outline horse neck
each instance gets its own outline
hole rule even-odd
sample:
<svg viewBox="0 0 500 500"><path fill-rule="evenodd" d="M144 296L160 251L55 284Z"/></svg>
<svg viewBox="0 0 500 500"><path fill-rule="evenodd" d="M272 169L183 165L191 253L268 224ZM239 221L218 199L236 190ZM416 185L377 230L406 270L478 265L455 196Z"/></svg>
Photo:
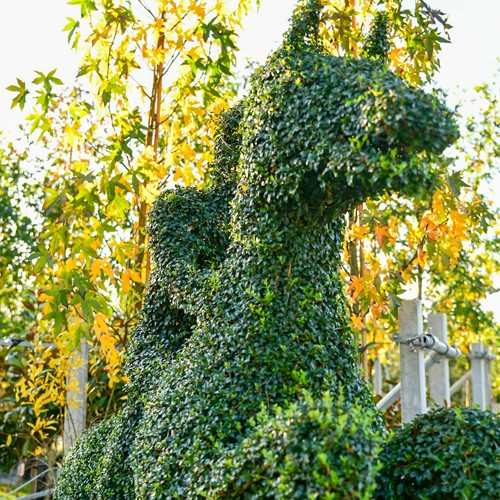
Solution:
<svg viewBox="0 0 500 500"><path fill-rule="evenodd" d="M306 209L294 202L274 203L265 196L260 198L253 196L251 187L246 187L237 194L233 207L233 241L228 251L232 260L239 269L239 273L251 273L255 278L260 274L262 279L268 280L274 277L278 279L295 276L319 286L325 284L338 276L343 234L343 218L334 219L328 212Z"/></svg>

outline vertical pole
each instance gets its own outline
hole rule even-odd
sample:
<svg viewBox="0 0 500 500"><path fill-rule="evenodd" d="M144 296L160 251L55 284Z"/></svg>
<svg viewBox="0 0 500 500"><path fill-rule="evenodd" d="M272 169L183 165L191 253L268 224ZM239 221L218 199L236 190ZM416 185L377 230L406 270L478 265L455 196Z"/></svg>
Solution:
<svg viewBox="0 0 500 500"><path fill-rule="evenodd" d="M479 405L481 410L485 410L487 406L486 395L486 381L485 358L484 348L482 343L471 343L471 351L469 356L472 373L472 405Z"/></svg>
<svg viewBox="0 0 500 500"><path fill-rule="evenodd" d="M485 360L485 381L486 385L485 389L486 401L486 406L489 408L493 408L492 378L491 376L492 366L492 359L488 357ZM485 352L487 355L490 353L490 349L487 345L485 348Z"/></svg>
<svg viewBox="0 0 500 500"><path fill-rule="evenodd" d="M448 359L444 356L439 356L439 361L431 366L428 370L429 378L429 396L434 402L434 406L450 406L450 389L449 368ZM429 315L428 320L428 326L432 334L447 345L447 318L445 313L437 313Z"/></svg>
<svg viewBox="0 0 500 500"><path fill-rule="evenodd" d="M66 400L66 410L64 422L64 434L63 438L64 450L64 454L66 454L77 438L85 428L86 420L86 409L87 395L86 388L88 376L88 342L84 339L81 344L80 351L75 351L72 357L72 365L73 367L68 375L68 379L76 382L76 387L67 391Z"/></svg>
<svg viewBox="0 0 500 500"><path fill-rule="evenodd" d="M466 407L470 407L472 403L471 404L472 398L472 387L471 389L472 384L471 380L472 376L466 381L465 385L464 396L464 406Z"/></svg>
<svg viewBox="0 0 500 500"><path fill-rule="evenodd" d="M382 388L383 388L382 365L380 361L378 354L375 359L374 366L373 385L374 389L374 393L377 395L383 395Z"/></svg>
<svg viewBox="0 0 500 500"><path fill-rule="evenodd" d="M410 344L404 342L410 339L423 334L422 306L419 298L411 301L404 301L399 310L399 334L398 338L400 351L401 391L401 401L402 423L407 423L412 421L416 415L426 412L425 375L424 354L422 349L416 349Z"/></svg>

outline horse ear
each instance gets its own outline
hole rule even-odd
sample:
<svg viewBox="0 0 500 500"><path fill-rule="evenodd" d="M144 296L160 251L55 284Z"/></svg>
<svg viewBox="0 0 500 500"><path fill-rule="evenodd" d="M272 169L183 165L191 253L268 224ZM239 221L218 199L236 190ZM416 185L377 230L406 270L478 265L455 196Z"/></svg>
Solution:
<svg viewBox="0 0 500 500"><path fill-rule="evenodd" d="M319 34L319 29L321 18L321 13L324 4L323 0L302 0L295 10L291 20L291 24L289 29L284 36L283 47L292 51L317 50L322 48L322 44Z"/></svg>
<svg viewBox="0 0 500 500"><path fill-rule="evenodd" d="M370 30L366 36L362 52L363 57L374 59L378 59L387 64L388 59L388 53L390 49L390 42L389 38L390 34L390 29L388 15L384 12L378 12L376 15Z"/></svg>

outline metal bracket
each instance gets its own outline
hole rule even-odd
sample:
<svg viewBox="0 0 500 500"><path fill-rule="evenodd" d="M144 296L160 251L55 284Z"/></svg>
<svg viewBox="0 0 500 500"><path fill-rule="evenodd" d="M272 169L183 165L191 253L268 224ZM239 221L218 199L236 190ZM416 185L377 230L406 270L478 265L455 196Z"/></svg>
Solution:
<svg viewBox="0 0 500 500"><path fill-rule="evenodd" d="M423 344L421 344L423 335L416 335L415 337L411 337L404 340L400 340L400 338L398 334L394 334L392 337L395 342L399 344L409 345L410 349L412 352L416 352L417 347L419 347ZM416 341L420 341L419 342L418 344L413 343Z"/></svg>
<svg viewBox="0 0 500 500"><path fill-rule="evenodd" d="M492 353L488 351L471 351L467 356L468 359L484 359L488 361L492 361L496 359L496 356Z"/></svg>

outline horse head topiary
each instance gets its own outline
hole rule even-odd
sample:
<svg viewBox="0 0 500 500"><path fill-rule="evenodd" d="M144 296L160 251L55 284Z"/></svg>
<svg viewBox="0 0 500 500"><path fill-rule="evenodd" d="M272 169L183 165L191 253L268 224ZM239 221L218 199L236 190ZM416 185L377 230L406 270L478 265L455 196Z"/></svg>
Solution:
<svg viewBox="0 0 500 500"><path fill-rule="evenodd" d="M432 170L419 153L440 153L456 136L456 128L450 112L434 97L412 87L387 69L383 61L371 59L338 58L325 53L315 33L320 22L321 1L312 1L298 13L283 45L254 76L251 93L247 100L243 129L244 140L241 182L253 186L253 193L245 193L244 198L261 199L270 206L294 202L305 209L330 210L339 215L369 197L374 198L386 191L412 194L420 187L428 187L434 178Z"/></svg>
<svg viewBox="0 0 500 500"><path fill-rule="evenodd" d="M360 374L356 353L345 310L345 292L339 274L344 213L364 200L389 191L407 194L430 187L435 177L431 160L457 137L451 114L438 99L408 85L377 59L334 58L323 49L319 35L323 2L310 0L298 7L282 45L253 76L249 95L226 120L217 145L212 181L204 189L182 188L163 194L152 212L151 235L156 268L129 360L132 396L107 457L99 461L101 469L120 458L128 486L120 491L101 475L102 496L153 498L284 498L347 493L361 498L373 488L373 466L352 467L352 475L332 474L342 450L363 449L358 460L370 461L377 444L369 426L377 426L372 398ZM346 440L340 448L324 437L329 432ZM73 474L70 461L61 484L70 485ZM65 498L65 490L59 487L59 498ZM350 424L344 408L351 408ZM300 448L300 441L308 438L307 446Z"/></svg>

